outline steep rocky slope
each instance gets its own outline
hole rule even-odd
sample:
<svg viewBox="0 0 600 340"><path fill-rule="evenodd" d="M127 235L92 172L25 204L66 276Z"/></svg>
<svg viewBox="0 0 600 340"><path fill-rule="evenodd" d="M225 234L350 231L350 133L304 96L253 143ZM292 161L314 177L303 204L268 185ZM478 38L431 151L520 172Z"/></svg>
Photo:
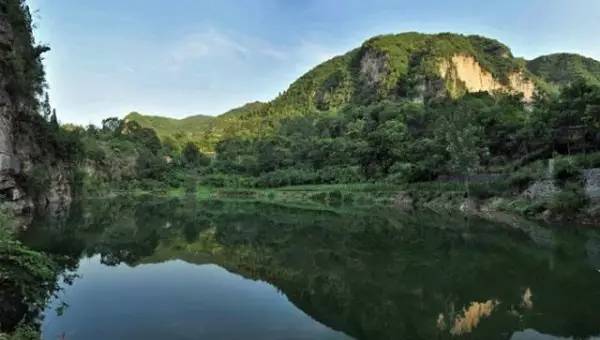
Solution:
<svg viewBox="0 0 600 340"><path fill-rule="evenodd" d="M43 73L40 56L46 49L35 45L31 33L29 10L18 1L5 1L0 6L0 205L18 214L31 213L35 208L59 211L69 205L71 198L70 171L68 165L56 156L53 148L41 138L40 124L44 120L37 114L37 93L43 86Z"/></svg>
<svg viewBox="0 0 600 340"><path fill-rule="evenodd" d="M325 112L335 112L348 105L361 105L387 100L409 100L423 103L449 97L456 98L471 92L508 93L522 96L524 101L531 101L537 91L548 87L545 81L530 72L524 59L515 58L508 47L495 40L478 36L466 36L448 33L432 34L410 33L378 36L368 40L360 47L317 66L292 83L288 89L269 103L251 103L239 109L233 110L235 114L226 113L211 120L203 120L198 124L181 124L185 121L171 122L193 137L191 138L206 150L210 150L221 139L233 136L244 137L267 133L278 121L287 117ZM146 127L152 127L164 138L163 123L137 115L128 115L127 120L136 120Z"/></svg>

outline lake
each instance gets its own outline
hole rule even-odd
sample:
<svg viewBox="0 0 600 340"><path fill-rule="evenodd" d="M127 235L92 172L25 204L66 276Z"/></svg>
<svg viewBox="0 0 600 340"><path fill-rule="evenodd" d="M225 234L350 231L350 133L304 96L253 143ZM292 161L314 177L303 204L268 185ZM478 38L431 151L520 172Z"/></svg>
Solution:
<svg viewBox="0 0 600 340"><path fill-rule="evenodd" d="M586 339L600 336L600 231L563 225L547 227L519 219L507 225L432 213L404 214L390 209L341 207L330 210L310 210L266 204L148 198L92 200L76 204L67 215L60 218L38 218L21 239L30 247L52 254L62 266L61 289L40 314L43 339L482 339Z"/></svg>

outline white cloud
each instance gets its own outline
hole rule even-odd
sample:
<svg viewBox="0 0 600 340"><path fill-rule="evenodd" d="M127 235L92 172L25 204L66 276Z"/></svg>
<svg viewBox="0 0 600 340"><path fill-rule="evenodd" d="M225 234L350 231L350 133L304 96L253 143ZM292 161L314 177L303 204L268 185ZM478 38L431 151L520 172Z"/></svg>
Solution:
<svg viewBox="0 0 600 340"><path fill-rule="evenodd" d="M282 60L288 56L286 52L267 42L238 34L234 37L218 30L212 28L201 32L196 32L188 34L180 39L170 48L169 57L170 67L173 69L178 69L187 63L193 63L205 59L226 59L236 61L242 61L254 56L262 56L274 59Z"/></svg>
<svg viewBox="0 0 600 340"><path fill-rule="evenodd" d="M245 55L248 51L245 47L226 36L212 29L206 32L196 33L189 34L179 41L171 52L172 57L174 62L178 63L182 63L199 59L209 56L216 56L221 57L235 55Z"/></svg>

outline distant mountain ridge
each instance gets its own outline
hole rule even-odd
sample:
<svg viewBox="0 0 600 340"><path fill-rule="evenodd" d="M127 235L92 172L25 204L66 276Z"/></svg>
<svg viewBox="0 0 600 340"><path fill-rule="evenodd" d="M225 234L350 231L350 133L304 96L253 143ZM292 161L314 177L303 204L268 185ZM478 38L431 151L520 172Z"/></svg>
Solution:
<svg viewBox="0 0 600 340"><path fill-rule="evenodd" d="M193 116L179 120L161 117L146 116L136 113L129 114L125 119L137 121L143 126L155 129L161 138L193 141L209 152L218 141L228 137L253 137L267 133L283 119L300 115L333 114L348 105L366 105L385 100L391 101L406 100L423 103L448 97L455 98L471 92L505 93L522 96L524 101L531 101L536 94L553 93L563 86L579 80L600 84L600 61L574 54L554 54L540 57L530 61L514 57L509 47L496 40L474 35L468 36L450 33L428 34L410 32L401 34L377 36L368 40L358 48L320 64L293 82L287 90L268 103L253 102L215 117Z"/></svg>
<svg viewBox="0 0 600 340"><path fill-rule="evenodd" d="M593 59L576 54L562 53L558 53L539 57L528 62L527 66L530 71L547 82L556 86L564 86L579 80L581 80L598 85L600 85L600 62Z"/></svg>

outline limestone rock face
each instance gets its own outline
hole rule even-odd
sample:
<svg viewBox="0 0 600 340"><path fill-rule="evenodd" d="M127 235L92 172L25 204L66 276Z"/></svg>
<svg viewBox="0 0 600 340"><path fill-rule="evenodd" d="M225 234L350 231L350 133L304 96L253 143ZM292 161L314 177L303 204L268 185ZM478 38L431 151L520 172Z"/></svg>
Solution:
<svg viewBox="0 0 600 340"><path fill-rule="evenodd" d="M458 89L462 85L467 92L487 92L491 93L498 92L522 94L524 101L528 102L532 101L535 91L535 85L532 81L525 78L522 73L513 73L508 76L508 84L504 84L497 79L489 72L482 67L474 57L465 55L455 55L449 60L444 60L439 65L439 70L440 76L448 82L451 89Z"/></svg>
<svg viewBox="0 0 600 340"><path fill-rule="evenodd" d="M600 168L593 169L589 169L583 170L584 185L584 189L587 197L591 200L595 202L600 201Z"/></svg>
<svg viewBox="0 0 600 340"><path fill-rule="evenodd" d="M42 144L34 133L35 129L31 125L31 119L23 119L29 115L36 115L27 103L21 103L11 96L8 90L8 80L15 76L10 66L5 62L13 56L14 40L12 30L9 22L5 15L0 14L0 61L4 61L0 66L0 206L13 211L17 215L29 214L35 209L55 211L63 210L70 204L72 197L70 182L70 171L69 166L55 156L53 151L48 150L48 146ZM50 179L47 188L41 192L34 194L27 189L27 184L31 177L33 171L36 167Z"/></svg>
<svg viewBox="0 0 600 340"><path fill-rule="evenodd" d="M360 74L361 78L366 85L370 87L376 87L384 81L387 76L389 71L387 61L387 55L373 50L367 50L360 61Z"/></svg>
<svg viewBox="0 0 600 340"><path fill-rule="evenodd" d="M546 199L550 198L559 192L560 190L552 179L546 179L544 180L536 181L525 190L522 195L526 198L533 200L542 199Z"/></svg>

